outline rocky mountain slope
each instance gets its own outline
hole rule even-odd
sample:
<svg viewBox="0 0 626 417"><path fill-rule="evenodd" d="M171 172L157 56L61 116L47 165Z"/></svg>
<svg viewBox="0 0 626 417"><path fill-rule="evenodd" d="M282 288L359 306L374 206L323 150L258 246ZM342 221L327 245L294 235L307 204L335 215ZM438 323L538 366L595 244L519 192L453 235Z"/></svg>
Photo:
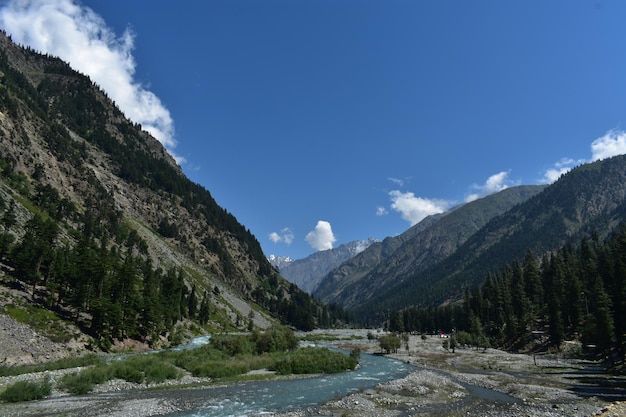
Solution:
<svg viewBox="0 0 626 417"><path fill-rule="evenodd" d="M308 293L314 292L325 275L330 271L345 261L352 258L365 250L373 244L379 242L374 237L369 239L350 242L328 250L316 252L305 258L286 263L279 270L281 275L291 282L295 283L300 288Z"/></svg>
<svg viewBox="0 0 626 417"><path fill-rule="evenodd" d="M506 189L500 192L454 208L448 212L428 217L399 236L387 238L382 242L375 244L330 272L321 282L314 295L327 302L334 302L349 308L367 300L386 287L396 284L411 275L427 269L451 255L470 237L477 232L490 220L543 190L544 186L519 186Z"/></svg>
<svg viewBox="0 0 626 417"><path fill-rule="evenodd" d="M615 230L626 218L626 156L622 155L604 160L582 165L564 175L557 181L525 201L494 217L473 233L449 255L422 270L408 270L396 280L380 286L379 291L369 298L365 292L351 304L351 308L360 315L371 316L390 308L438 304L460 298L465 288L471 288L483 283L488 274L516 259L522 259L529 251L537 257L570 243L575 245L584 237L594 236L602 240Z"/></svg>
<svg viewBox="0 0 626 417"><path fill-rule="evenodd" d="M256 238L227 211L216 203L207 189L189 180L160 143L138 125L129 121L103 91L87 77L74 71L63 61L14 44L9 37L0 33L0 267L0 285L25 290L30 302L77 319L85 330L101 338L110 338L109 329L123 328L116 337L156 337L171 333L174 324L182 320L219 328L242 328L279 321L305 328L315 326L326 308L278 275L266 259ZM0 313L7 313L6 305L0 307Z"/></svg>

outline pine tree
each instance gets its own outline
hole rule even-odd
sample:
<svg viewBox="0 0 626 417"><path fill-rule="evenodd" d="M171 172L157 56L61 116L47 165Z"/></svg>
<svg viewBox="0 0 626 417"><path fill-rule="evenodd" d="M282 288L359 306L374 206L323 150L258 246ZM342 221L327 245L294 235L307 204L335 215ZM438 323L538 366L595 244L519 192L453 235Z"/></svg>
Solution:
<svg viewBox="0 0 626 417"><path fill-rule="evenodd" d="M593 281L591 294L593 301L589 314L586 319L583 335L583 342L587 345L595 345L599 351L603 353L605 357L611 357L610 350L615 339L613 318L611 311L611 300L605 290L601 279L597 276Z"/></svg>
<svg viewBox="0 0 626 417"><path fill-rule="evenodd" d="M554 254L550 260L550 266L546 268L546 272L544 280L546 299L548 307L547 311L549 328L550 341L551 345L560 348L565 336L565 331L562 310L564 297L563 293L564 279L562 260L559 255Z"/></svg>
<svg viewBox="0 0 626 417"><path fill-rule="evenodd" d="M198 314L198 320L201 324L205 324L209 321L210 317L210 294L206 291L205 290L204 295L204 296L200 304L200 306Z"/></svg>
<svg viewBox="0 0 626 417"><path fill-rule="evenodd" d="M194 284L189 294L187 302L187 306L188 314L190 319L194 319L195 318L197 313L198 303L196 295L196 288L195 284Z"/></svg>
<svg viewBox="0 0 626 417"><path fill-rule="evenodd" d="M533 252L529 250L526 254L523 261L523 272L525 284L525 290L528 300L532 307L532 312L533 318L537 318L540 313L539 309L544 303L543 297L544 299L543 287L540 270Z"/></svg>
<svg viewBox="0 0 626 417"><path fill-rule="evenodd" d="M390 314L389 321L389 331L392 332L403 332L404 330L404 326L402 320L402 316L397 310L393 310Z"/></svg>
<svg viewBox="0 0 626 417"><path fill-rule="evenodd" d="M40 271L48 267L53 258L55 241L59 231L58 226L53 220L45 219L39 215L34 215L25 226L25 234L21 241L17 246L13 258L15 262L15 273L16 277L32 286L32 296L34 300L36 287L40 279Z"/></svg>

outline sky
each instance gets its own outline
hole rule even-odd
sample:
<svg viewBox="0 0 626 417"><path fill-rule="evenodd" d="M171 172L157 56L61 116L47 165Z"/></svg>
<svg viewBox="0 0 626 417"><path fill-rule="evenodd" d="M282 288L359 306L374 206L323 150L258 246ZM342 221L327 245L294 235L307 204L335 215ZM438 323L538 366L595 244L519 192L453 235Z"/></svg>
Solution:
<svg viewBox="0 0 626 417"><path fill-rule="evenodd" d="M288 256L297 259L353 241L398 235L428 216L515 185L547 184L577 165L626 152L626 1L461 0L433 1L407 0L186 0L175 2L160 0L0 0L0 26L18 43L61 58L97 83L132 121L139 123L168 149L191 180L209 189L215 200L256 236L266 255Z"/></svg>

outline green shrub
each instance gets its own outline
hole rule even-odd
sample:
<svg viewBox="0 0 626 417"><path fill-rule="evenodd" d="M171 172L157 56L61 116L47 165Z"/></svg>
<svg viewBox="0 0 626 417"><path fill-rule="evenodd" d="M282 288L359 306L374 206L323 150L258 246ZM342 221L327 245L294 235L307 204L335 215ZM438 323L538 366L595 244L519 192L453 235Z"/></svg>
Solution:
<svg viewBox="0 0 626 417"><path fill-rule="evenodd" d="M205 362L190 370L193 376L200 377L221 378L234 376L243 374L249 370L245 364L239 362L229 363L222 361L218 362Z"/></svg>
<svg viewBox="0 0 626 417"><path fill-rule="evenodd" d="M348 356L340 352L332 351L327 348L321 348L305 347L289 353L285 358L277 361L275 368L278 373L283 375L290 374L307 374L326 373L326 374L343 372L349 369L354 369L358 362L358 357L355 355Z"/></svg>
<svg viewBox="0 0 626 417"><path fill-rule="evenodd" d="M46 380L41 382L21 381L16 382L8 386L5 391L0 394L0 400L7 402L18 402L36 400L41 399L49 395L51 391L51 386L50 381Z"/></svg>
<svg viewBox="0 0 626 417"><path fill-rule="evenodd" d="M113 375L110 368L105 365L101 365L95 367L86 369L80 372L76 373L67 374L62 377L60 381L60 388L63 390L75 395L81 395L92 391L94 386L100 384L104 383L113 378Z"/></svg>
<svg viewBox="0 0 626 417"><path fill-rule="evenodd" d="M115 363L112 367L112 372L115 379L122 379L126 381L139 384L143 382L144 378L143 372L138 368L135 364L124 361L124 362Z"/></svg>
<svg viewBox="0 0 626 417"><path fill-rule="evenodd" d="M170 363L164 362L162 358L152 354L148 355L136 355L116 364L116 369L123 368L116 376L131 382L142 383L140 382L155 383L162 382L169 379L177 379L181 377L181 372L174 366Z"/></svg>
<svg viewBox="0 0 626 417"><path fill-rule="evenodd" d="M152 363L144 369L144 376L146 383L159 383L163 382L167 380L180 379L182 376L182 372L174 366L170 364L166 363L156 364L158 363Z"/></svg>
<svg viewBox="0 0 626 417"><path fill-rule="evenodd" d="M292 350L298 346L299 342L294 333L291 329L285 326L273 326L264 332L254 331L251 337L256 346L257 353L274 352L282 352Z"/></svg>
<svg viewBox="0 0 626 417"><path fill-rule="evenodd" d="M107 365L103 364L83 370L79 373L68 374L63 377L60 382L61 389L76 395L80 395L92 391L95 385L102 384L113 379L122 379L129 382L136 383L158 383L167 380L180 378L182 374L180 370L170 363L164 361L162 357L152 354L150 355L136 355L120 361L115 361Z"/></svg>
<svg viewBox="0 0 626 417"><path fill-rule="evenodd" d="M379 343L381 348L387 353L396 353L398 349L401 345L401 341L399 337L395 334L392 333L387 335L379 337Z"/></svg>
<svg viewBox="0 0 626 417"><path fill-rule="evenodd" d="M218 334L211 337L210 345L216 349L222 351L227 355L232 357L233 356L245 354L252 354L255 350L255 345L248 335L230 335Z"/></svg>
<svg viewBox="0 0 626 417"><path fill-rule="evenodd" d="M60 388L74 395L83 395L88 393L92 391L95 385L83 372L77 373L68 374L63 376L60 382Z"/></svg>
<svg viewBox="0 0 626 417"><path fill-rule="evenodd" d="M32 365L10 366L0 366L0 376L14 376L29 373L39 372L80 367L102 364L103 362L102 358L92 354L84 356L60 359L56 361L40 364Z"/></svg>

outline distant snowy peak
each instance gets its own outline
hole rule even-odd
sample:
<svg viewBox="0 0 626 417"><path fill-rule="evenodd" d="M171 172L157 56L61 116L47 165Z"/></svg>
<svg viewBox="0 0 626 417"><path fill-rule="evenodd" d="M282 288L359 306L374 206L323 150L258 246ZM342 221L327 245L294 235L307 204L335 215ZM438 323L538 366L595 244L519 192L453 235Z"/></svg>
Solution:
<svg viewBox="0 0 626 417"><path fill-rule="evenodd" d="M268 261L269 261L271 265L278 269L280 272L280 270L295 260L290 257L278 256L272 254L268 257Z"/></svg>
<svg viewBox="0 0 626 417"><path fill-rule="evenodd" d="M346 244L347 248L354 254L352 255L356 255L362 252L374 243L379 242L381 241L375 238L370 238L366 240L360 240L352 242Z"/></svg>
<svg viewBox="0 0 626 417"><path fill-rule="evenodd" d="M289 281L296 284L303 290L310 293L314 291L321 280L328 272L337 267L344 261L357 255L379 240L374 238L350 242L329 250L318 251L303 259L293 260L278 267L281 275Z"/></svg>

